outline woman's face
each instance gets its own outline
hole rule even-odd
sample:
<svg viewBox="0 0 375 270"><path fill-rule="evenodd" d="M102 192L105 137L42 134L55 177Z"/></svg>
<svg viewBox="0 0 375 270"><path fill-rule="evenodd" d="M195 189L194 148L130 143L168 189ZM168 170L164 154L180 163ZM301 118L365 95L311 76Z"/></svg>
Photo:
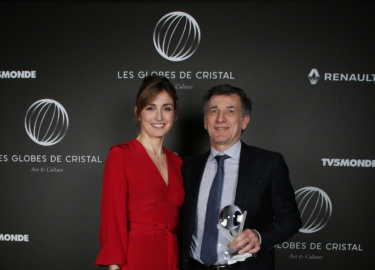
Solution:
<svg viewBox="0 0 375 270"><path fill-rule="evenodd" d="M173 99L171 97L166 91L162 91L156 98L141 111L138 119L141 124L141 129L140 133L142 136L146 136L150 138L161 138L165 136L171 128L173 124L175 118L174 105Z"/></svg>

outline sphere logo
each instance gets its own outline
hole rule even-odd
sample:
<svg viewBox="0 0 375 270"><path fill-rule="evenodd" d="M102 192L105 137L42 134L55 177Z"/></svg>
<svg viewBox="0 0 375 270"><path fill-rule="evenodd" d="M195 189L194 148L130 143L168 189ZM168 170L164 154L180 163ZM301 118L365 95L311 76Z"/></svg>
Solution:
<svg viewBox="0 0 375 270"><path fill-rule="evenodd" d="M322 190L318 188L314 187L306 187L298 190L295 193L298 206L300 212L303 225L299 232L306 233L314 233L320 230L325 227L329 220L331 216L332 212L332 204L330 199L326 193Z"/></svg>
<svg viewBox="0 0 375 270"><path fill-rule="evenodd" d="M201 34L199 26L195 19L187 13L175 11L167 14L161 18L154 29L153 40L155 48L161 56L170 61L177 62L185 60L192 56L197 49L201 38Z"/></svg>
<svg viewBox="0 0 375 270"><path fill-rule="evenodd" d="M62 140L65 136L68 129L69 123L69 119L66 111L62 105L56 101L51 99L44 99L37 101L31 105L26 114L24 123L26 131L29 137L36 143L43 146L50 146L56 144Z"/></svg>

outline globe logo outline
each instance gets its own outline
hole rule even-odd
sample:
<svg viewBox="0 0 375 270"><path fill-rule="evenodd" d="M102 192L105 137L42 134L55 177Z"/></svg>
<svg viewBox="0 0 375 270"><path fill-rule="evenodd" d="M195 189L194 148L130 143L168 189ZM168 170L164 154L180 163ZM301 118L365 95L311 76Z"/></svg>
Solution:
<svg viewBox="0 0 375 270"><path fill-rule="evenodd" d="M178 11L171 12L163 16L158 22L155 27L153 35L153 42L156 49L162 57L170 61L177 62L186 60L194 54L198 48L201 38L201 32L198 24L192 16L184 12Z"/></svg>
<svg viewBox="0 0 375 270"><path fill-rule="evenodd" d="M299 231L308 234L317 232L324 228L327 224L332 214L332 203L328 195L322 190L316 187L305 187L296 191L295 194L303 225Z"/></svg>
<svg viewBox="0 0 375 270"><path fill-rule="evenodd" d="M69 125L69 118L67 113L64 107L58 102L54 100L50 99L42 99L33 103L29 108L25 116L24 124L26 132L31 139L36 143L43 146L51 146L56 144L60 142L65 136L67 132Z"/></svg>

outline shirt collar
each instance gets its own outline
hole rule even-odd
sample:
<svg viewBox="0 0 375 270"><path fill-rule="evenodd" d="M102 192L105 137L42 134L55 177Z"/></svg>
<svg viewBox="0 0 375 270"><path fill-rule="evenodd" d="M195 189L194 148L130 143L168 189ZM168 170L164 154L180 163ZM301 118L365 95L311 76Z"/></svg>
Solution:
<svg viewBox="0 0 375 270"><path fill-rule="evenodd" d="M213 160L217 154L225 154L229 156L234 159L239 160L241 148L241 141L239 140L233 145L221 153L216 150L211 146L211 152L208 158L208 160Z"/></svg>

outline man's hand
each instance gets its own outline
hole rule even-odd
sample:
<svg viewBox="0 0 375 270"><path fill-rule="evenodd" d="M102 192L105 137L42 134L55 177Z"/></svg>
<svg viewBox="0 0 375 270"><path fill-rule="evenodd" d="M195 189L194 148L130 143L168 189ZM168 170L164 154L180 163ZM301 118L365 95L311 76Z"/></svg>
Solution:
<svg viewBox="0 0 375 270"><path fill-rule="evenodd" d="M260 249L260 244L258 236L258 234L254 231L250 229L246 229L239 235L234 239L233 244L233 249L236 250L244 246L239 252L239 254L242 254L246 252L252 253L257 253Z"/></svg>

